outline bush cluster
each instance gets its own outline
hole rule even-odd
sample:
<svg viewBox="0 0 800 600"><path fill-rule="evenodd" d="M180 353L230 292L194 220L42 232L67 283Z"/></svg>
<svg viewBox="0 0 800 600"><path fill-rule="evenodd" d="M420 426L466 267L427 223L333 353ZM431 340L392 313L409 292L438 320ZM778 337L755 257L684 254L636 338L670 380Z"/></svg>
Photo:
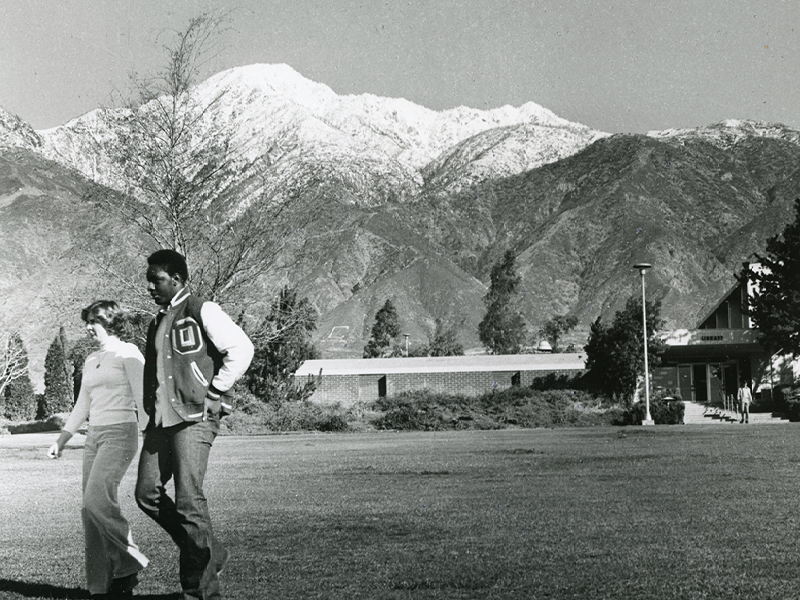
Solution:
<svg viewBox="0 0 800 600"><path fill-rule="evenodd" d="M7 429L9 433L14 434L52 432L59 431L65 425L67 413L54 415L44 420L37 420L20 423L8 424Z"/></svg>
<svg viewBox="0 0 800 600"><path fill-rule="evenodd" d="M780 414L787 418L791 422L800 422L800 387L790 386L778 386L773 391L773 402L775 412Z"/></svg>
<svg viewBox="0 0 800 600"><path fill-rule="evenodd" d="M618 412L612 409L603 408L599 400L586 392L575 390L535 390L531 388L514 387L509 389L473 397L437 393L425 390L414 392L407 392L377 400L372 407L381 414L373 423L380 429L412 430L493 429L512 427L532 428L536 427L609 425L619 417Z"/></svg>
<svg viewBox="0 0 800 600"><path fill-rule="evenodd" d="M685 405L681 399L667 399L663 397L655 397L650 400L650 410L651 416L655 424L682 424L684 419ZM620 420L614 424L623 425L641 425L646 416L646 406L644 402L639 402L632 405L626 410L622 411Z"/></svg>
<svg viewBox="0 0 800 600"><path fill-rule="evenodd" d="M338 406L323 407L306 401L263 402L250 392L237 387L235 409L231 415L222 420L222 432L232 434L258 434L305 431L341 432L349 429L349 415Z"/></svg>
<svg viewBox="0 0 800 600"><path fill-rule="evenodd" d="M532 388L538 390L562 390L569 389L574 390L583 389L587 386L583 383L584 374L580 374L570 376L565 374L557 375L553 372L546 375L534 378L531 384Z"/></svg>

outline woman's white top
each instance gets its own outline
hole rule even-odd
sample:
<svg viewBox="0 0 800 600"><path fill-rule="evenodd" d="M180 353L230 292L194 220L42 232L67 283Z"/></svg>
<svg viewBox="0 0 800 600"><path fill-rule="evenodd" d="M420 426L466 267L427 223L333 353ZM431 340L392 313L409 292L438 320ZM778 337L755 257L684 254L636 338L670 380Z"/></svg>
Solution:
<svg viewBox="0 0 800 600"><path fill-rule="evenodd" d="M73 435L88 417L90 427L132 422L146 422L142 405L144 358L136 346L110 336L102 345L100 350L92 353L87 357L84 365L79 395L75 405L62 429Z"/></svg>

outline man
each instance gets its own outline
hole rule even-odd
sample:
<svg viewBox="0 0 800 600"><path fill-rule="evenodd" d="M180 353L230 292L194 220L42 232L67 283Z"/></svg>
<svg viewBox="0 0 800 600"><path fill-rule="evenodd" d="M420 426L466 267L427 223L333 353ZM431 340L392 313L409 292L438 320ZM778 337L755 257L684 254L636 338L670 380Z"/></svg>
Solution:
<svg viewBox="0 0 800 600"><path fill-rule="evenodd" d="M213 533L203 486L210 450L219 429L220 418L231 411L227 393L248 368L253 356L253 345L245 334L217 304L205 301L191 294L187 288L188 270L184 256L172 250L159 250L148 258L147 289L153 299L161 308L149 327L145 356L143 405L148 419L139 463L136 496L138 506L169 534L180 550L180 578L183 591L180 600L220 598L218 576L228 559L228 553ZM174 478L175 500L167 494L166 484Z"/></svg>
<svg viewBox="0 0 800 600"><path fill-rule="evenodd" d="M741 423L749 423L749 409L752 398L752 394L747 381L742 380L737 396L740 404L741 414Z"/></svg>

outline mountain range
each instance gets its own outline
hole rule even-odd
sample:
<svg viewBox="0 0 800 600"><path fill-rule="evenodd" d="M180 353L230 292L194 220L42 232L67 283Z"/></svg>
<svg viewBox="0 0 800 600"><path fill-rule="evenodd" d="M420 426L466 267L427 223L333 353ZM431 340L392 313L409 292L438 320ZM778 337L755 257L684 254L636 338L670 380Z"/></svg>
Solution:
<svg viewBox="0 0 800 600"><path fill-rule="evenodd" d="M654 265L647 277L648 297L661 300L665 327L692 327L732 284L734 273L793 217L793 199L799 195L800 132L782 125L730 120L700 128L612 135L570 122L533 103L485 111L463 107L436 112L403 100L364 95L340 96L283 65L254 65L221 72L193 89L198 98L222 96L200 125L208 133L223 128L232 133L243 161L259 160L267 166L263 185L278 195L304 181L324 180L326 192L305 198L309 210L330 216L300 233L313 248L315 235L328 228L309 257L263 285L263 295L270 298L280 284L296 285L319 311L316 343L326 357L359 356L378 308L391 297L412 345L428 342L437 318L456 328L464 346L478 352L477 326L485 311L483 302L491 266L507 249L513 250L522 280L521 307L533 334L544 320L558 314L577 315L580 325L567 340L582 345L591 322L600 316L608 320L642 284L632 265L643 260ZM125 176L109 158L119 141L126 109L100 108L58 127L40 132L0 109L0 304L7 329L16 323L30 348L34 370L40 371L44 351L61 323L77 335L76 311L104 290L103 260L83 255L80 242L90 228L108 230L107 252L132 263L129 297L142 301L141 256L130 242L124 221L99 212L86 198L92 183L121 189Z"/></svg>

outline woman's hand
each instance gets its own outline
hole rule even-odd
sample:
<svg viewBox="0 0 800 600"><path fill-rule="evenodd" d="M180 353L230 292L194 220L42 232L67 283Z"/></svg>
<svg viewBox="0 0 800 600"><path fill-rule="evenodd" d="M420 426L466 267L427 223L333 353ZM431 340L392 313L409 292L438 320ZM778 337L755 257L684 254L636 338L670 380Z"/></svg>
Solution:
<svg viewBox="0 0 800 600"><path fill-rule="evenodd" d="M72 434L66 431L62 431L59 436L57 440L48 450L48 456L53 459L59 458L61 454L63 449L71 438Z"/></svg>
<svg viewBox="0 0 800 600"><path fill-rule="evenodd" d="M48 450L48 456L53 459L56 459L60 457L62 450L58 443L54 443Z"/></svg>

